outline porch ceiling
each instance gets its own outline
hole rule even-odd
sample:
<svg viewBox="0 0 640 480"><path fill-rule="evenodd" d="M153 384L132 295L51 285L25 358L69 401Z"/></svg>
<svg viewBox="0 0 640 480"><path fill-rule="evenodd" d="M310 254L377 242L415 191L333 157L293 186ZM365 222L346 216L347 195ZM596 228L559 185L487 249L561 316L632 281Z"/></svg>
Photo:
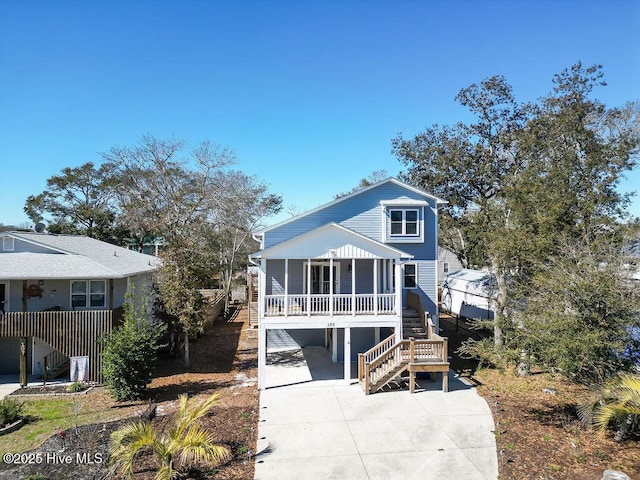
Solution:
<svg viewBox="0 0 640 480"><path fill-rule="evenodd" d="M414 258L410 254L371 239L333 222L305 233L252 255L252 258L261 259L281 259L286 258L290 259L347 258L365 259L381 258L385 259Z"/></svg>

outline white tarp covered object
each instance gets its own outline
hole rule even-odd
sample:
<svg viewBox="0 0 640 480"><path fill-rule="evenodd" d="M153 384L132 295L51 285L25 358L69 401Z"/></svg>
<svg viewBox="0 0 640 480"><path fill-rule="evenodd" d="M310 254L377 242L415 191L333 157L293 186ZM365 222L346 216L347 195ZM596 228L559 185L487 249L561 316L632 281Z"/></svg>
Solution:
<svg viewBox="0 0 640 480"><path fill-rule="evenodd" d="M495 291L495 276L489 272L477 270L463 269L447 275L444 279L442 285L442 301L444 309L453 314L472 319L494 319L494 308L492 298Z"/></svg>

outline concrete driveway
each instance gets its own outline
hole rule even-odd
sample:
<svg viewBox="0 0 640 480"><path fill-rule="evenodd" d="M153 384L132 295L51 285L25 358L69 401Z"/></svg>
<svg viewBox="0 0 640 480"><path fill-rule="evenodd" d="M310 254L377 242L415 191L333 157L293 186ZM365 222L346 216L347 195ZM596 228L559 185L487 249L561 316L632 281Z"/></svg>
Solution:
<svg viewBox="0 0 640 480"><path fill-rule="evenodd" d="M301 350L297 361L275 362L268 366L267 376L268 384L278 379L283 386L268 388L260 393L260 415L255 475L256 480L317 479L393 479L484 480L497 478L498 471L493 419L488 405L475 391L449 373L450 392L442 393L440 381L417 380L422 389L411 395L407 389L387 391L366 396L358 384L345 385L344 380L326 380L332 376L327 369L336 367L322 348L308 347ZM291 375L295 382L286 382L287 373ZM300 363L300 358L307 360L308 367ZM291 359L293 353L289 351L286 358ZM291 365L298 365L295 373ZM342 371L340 363L336 371Z"/></svg>
<svg viewBox="0 0 640 480"><path fill-rule="evenodd" d="M0 375L0 400L10 394L14 391L20 388L19 378L18 375Z"/></svg>

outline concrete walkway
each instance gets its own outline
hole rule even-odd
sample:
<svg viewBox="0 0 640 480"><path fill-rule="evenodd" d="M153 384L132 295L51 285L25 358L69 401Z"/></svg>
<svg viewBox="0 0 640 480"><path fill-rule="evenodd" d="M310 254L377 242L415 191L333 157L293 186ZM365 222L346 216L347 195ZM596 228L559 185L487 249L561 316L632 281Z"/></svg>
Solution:
<svg viewBox="0 0 640 480"><path fill-rule="evenodd" d="M308 347L296 352L288 351L280 363L275 355L268 361L267 385L280 381L283 386L268 388L260 393L260 415L255 476L256 480L317 479L393 479L484 480L497 478L498 471L493 419L488 405L476 392L449 373L450 393L442 393L440 380L434 382L424 379L417 381L422 389L411 395L408 390L392 390L366 396L358 384L345 385L344 380L333 380L331 369L342 372L342 364L332 364L325 350L317 347Z"/></svg>
<svg viewBox="0 0 640 480"><path fill-rule="evenodd" d="M19 375L8 374L0 375L0 400L5 397L9 395L20 388Z"/></svg>
<svg viewBox="0 0 640 480"><path fill-rule="evenodd" d="M0 400L8 395L9 395L20 388L19 375L15 374L6 374L0 375ZM27 387L41 387L43 383L42 380L38 379L36 375L29 375ZM62 384L68 383L63 379L55 379L47 382L47 385Z"/></svg>

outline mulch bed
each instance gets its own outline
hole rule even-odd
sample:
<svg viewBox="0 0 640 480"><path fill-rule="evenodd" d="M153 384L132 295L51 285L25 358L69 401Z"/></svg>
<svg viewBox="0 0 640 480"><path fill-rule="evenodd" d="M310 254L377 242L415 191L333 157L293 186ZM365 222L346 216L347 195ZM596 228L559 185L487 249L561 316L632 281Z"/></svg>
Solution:
<svg viewBox="0 0 640 480"><path fill-rule="evenodd" d="M216 392L220 396L219 404L213 407L209 414L199 421L202 426L216 434L216 444L227 446L233 454L232 460L212 470L192 470L186 478L199 479L252 479L254 474L254 455L256 450L259 395L257 388L257 330L250 329L245 308L239 308L229 321L220 318L210 324L202 336L190 343L191 367L187 372L182 366L182 359L164 358L149 388L149 399L158 404L158 416L153 420L154 426L162 430L171 422L172 414L176 409L178 395L185 393L203 400ZM95 424L79 428L79 434L72 430L65 432L64 447L58 434L49 438L42 446L28 453L50 454L49 459L54 462L56 453L64 457L71 456L73 463L57 465L48 463L17 466L0 465L0 479L18 479L28 474L41 473L51 480L105 478L108 458L109 434L128 419L108 424ZM148 455L142 455L134 471L136 480L152 479L155 475L153 458ZM101 460L92 464L87 463L88 458ZM114 402L113 408L122 407Z"/></svg>
<svg viewBox="0 0 640 480"><path fill-rule="evenodd" d="M81 390L74 392L69 391L66 385L47 385L41 386L24 387L12 392L9 396L13 397L55 395L72 395L85 394L92 390L93 386L83 386Z"/></svg>
<svg viewBox="0 0 640 480"><path fill-rule="evenodd" d="M577 406L589 399L591 394L586 387L568 382L560 377L541 372L524 378L518 377L511 371L487 370L476 371L477 362L459 358L455 351L462 341L469 337L460 329L456 331L454 323L441 322L442 335L448 337L452 368L462 375L469 375L478 384L477 391L486 400L494 416L500 480L601 480L606 469L623 471L632 479L640 479L640 438L630 438L623 442L614 442L611 435L604 439L599 438L594 432L583 425L577 415Z"/></svg>

